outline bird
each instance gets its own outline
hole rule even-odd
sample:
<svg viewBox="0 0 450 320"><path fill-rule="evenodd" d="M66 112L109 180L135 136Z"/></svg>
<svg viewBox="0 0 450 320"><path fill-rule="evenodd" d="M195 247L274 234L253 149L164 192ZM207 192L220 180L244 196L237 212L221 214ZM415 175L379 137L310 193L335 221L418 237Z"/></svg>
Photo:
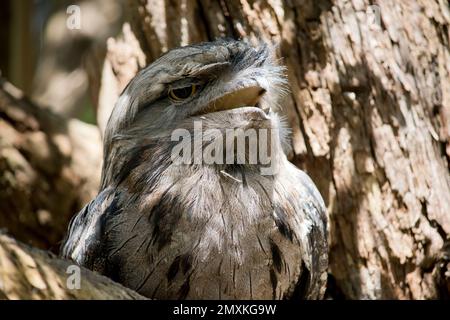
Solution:
<svg viewBox="0 0 450 320"><path fill-rule="evenodd" d="M328 260L328 221L326 207L319 191L309 176L290 162L286 156L290 133L281 111L283 101L288 91L286 71L276 56L274 45L261 42L255 45L243 40L220 39L172 49L137 73L123 91L113 109L104 132L104 157L99 194L71 220L60 251L62 257L102 274L149 298L174 300L183 299L243 300L322 299L326 288ZM249 145L256 145L270 154L269 162ZM216 161L206 161L207 150ZM256 138L248 133L249 129L257 132ZM185 135L191 136L191 140L179 139Z"/></svg>

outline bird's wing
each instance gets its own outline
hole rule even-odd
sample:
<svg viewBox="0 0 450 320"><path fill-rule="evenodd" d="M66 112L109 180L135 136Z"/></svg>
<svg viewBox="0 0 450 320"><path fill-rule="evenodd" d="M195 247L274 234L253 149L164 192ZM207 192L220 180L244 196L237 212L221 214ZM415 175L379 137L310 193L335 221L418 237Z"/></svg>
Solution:
<svg viewBox="0 0 450 320"><path fill-rule="evenodd" d="M109 214L117 209L114 206L114 193L109 189L105 189L93 200L89 203L78 213L73 217L70 223L68 232L61 248L60 255L64 258L70 259L74 261L78 264L99 272L103 272L105 261L103 254L104 250L102 250L105 225L105 221Z"/></svg>
<svg viewBox="0 0 450 320"><path fill-rule="evenodd" d="M328 221L326 208L323 200L315 185L307 174L300 170L294 167L293 176L296 182L295 190L291 190L296 199L295 203L297 207L295 211L297 216L293 224L302 248L302 268L293 296L305 299L319 299L323 297L326 286L327 277L328 257L327 225Z"/></svg>

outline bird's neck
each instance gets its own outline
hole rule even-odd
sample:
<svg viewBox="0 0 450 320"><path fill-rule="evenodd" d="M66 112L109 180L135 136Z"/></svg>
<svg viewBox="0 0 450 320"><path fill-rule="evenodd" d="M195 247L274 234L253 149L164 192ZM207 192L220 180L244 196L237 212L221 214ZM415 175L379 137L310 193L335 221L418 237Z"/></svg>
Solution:
<svg viewBox="0 0 450 320"><path fill-rule="evenodd" d="M105 145L105 158L102 176L102 188L109 186L118 186L126 182L137 190L142 189L157 182L156 179L166 175L179 176L187 175L200 171L215 172L231 179L236 174L243 172L264 176L271 176L276 175L286 158L282 147L284 134L281 122L277 116L273 116L263 121L237 121L231 123L205 120L201 121L191 121L180 124L177 128L168 128L157 130L156 132L146 131L133 132L122 136L111 143Z"/></svg>

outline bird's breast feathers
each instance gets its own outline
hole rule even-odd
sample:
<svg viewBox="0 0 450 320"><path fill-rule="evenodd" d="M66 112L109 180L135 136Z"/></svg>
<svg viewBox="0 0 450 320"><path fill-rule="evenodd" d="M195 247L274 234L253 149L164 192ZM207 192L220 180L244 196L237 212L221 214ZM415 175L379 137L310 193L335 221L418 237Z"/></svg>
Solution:
<svg viewBox="0 0 450 320"><path fill-rule="evenodd" d="M292 165L288 165L285 170L274 176L265 177L258 174L238 170L225 174L207 170L201 170L174 180L160 178L160 183L148 193L131 194L127 189L111 190L108 196L102 194L101 203L90 204L86 210L91 210L90 218L77 222L79 226L72 226L73 243L71 257L90 267L96 267L99 271L147 296L158 298L277 299L298 295L308 298L319 298L323 293L326 277L326 218L324 205L319 193L308 177ZM101 254L91 254L97 251L101 243Z"/></svg>

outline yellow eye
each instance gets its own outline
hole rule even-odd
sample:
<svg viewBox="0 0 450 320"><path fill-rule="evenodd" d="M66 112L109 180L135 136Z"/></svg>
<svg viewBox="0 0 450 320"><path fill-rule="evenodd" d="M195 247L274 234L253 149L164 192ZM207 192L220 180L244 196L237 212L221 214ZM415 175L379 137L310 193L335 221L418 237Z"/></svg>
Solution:
<svg viewBox="0 0 450 320"><path fill-rule="evenodd" d="M171 100L175 102L179 102L187 99L193 96L197 89L197 87L194 83L193 85L181 88L174 89L170 88L169 91L169 97Z"/></svg>

